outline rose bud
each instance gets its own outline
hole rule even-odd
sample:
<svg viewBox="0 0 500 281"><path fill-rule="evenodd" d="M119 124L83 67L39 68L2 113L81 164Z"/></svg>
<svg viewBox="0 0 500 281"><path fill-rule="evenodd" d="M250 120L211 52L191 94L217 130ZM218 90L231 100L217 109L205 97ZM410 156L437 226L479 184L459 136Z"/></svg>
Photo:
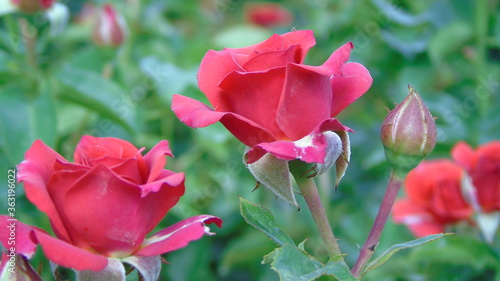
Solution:
<svg viewBox="0 0 500 281"><path fill-rule="evenodd" d="M123 43L127 36L127 27L124 19L122 15L117 13L114 7L109 4L105 4L99 12L98 16L93 29L92 36L93 41L96 45L101 46L118 47Z"/></svg>
<svg viewBox="0 0 500 281"><path fill-rule="evenodd" d="M390 165L400 177L404 177L407 173L418 165L433 149L436 143L436 128L434 120L418 93L409 85L409 95L386 116L381 128L381 139L384 146L386 157Z"/></svg>
<svg viewBox="0 0 500 281"><path fill-rule="evenodd" d="M293 20L293 15L286 9L282 6L278 4L274 3L253 3L245 7L245 11L246 17L248 22L259 26L266 27L282 26L286 26L291 24Z"/></svg>
<svg viewBox="0 0 500 281"><path fill-rule="evenodd" d="M54 4L55 0L11 0L14 5L22 12L27 13L34 13L42 10L46 10L48 9Z"/></svg>

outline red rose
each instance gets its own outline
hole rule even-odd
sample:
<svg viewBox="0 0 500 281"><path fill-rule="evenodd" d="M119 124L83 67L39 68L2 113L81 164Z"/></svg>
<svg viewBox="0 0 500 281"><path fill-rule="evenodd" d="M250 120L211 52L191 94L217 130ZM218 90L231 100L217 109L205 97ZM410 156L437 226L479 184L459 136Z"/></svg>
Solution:
<svg viewBox="0 0 500 281"><path fill-rule="evenodd" d="M148 238L145 237L162 219L184 193L184 174L165 170L166 155L172 156L167 141L161 141L144 156L130 143L119 139L84 136L78 144L74 154L74 163L69 162L41 141L35 141L26 154L25 159L18 167L18 180L24 183L27 198L49 217L55 237L49 235L43 230L17 222L16 253L31 257L36 249L36 244L40 244L47 258L56 264L78 270L101 270L110 264L117 265L114 259L146 258L157 259L160 266L159 255L185 246L189 241L197 239L207 233L204 224L214 222L220 226L222 221L214 216L203 215L187 219L167 228ZM11 223L8 216L0 216L0 240L6 248L8 244L8 235L6 225Z"/></svg>
<svg viewBox="0 0 500 281"><path fill-rule="evenodd" d="M275 3L252 3L245 6L245 14L248 22L264 27L283 26L291 25L293 18L292 14L289 11L279 4Z"/></svg>
<svg viewBox="0 0 500 281"><path fill-rule="evenodd" d="M446 225L455 223L470 218L473 212L472 207L467 203L462 194L461 189L461 182L463 174L461 167L449 160L436 160L432 161L424 161L416 168L409 172L404 182L407 198L397 200L393 208L393 217L396 223L405 223L414 235L418 237L444 232Z"/></svg>
<svg viewBox="0 0 500 281"><path fill-rule="evenodd" d="M500 141L493 141L480 146L474 151L466 142L460 142L456 144L452 150L452 155L455 161L464 167L467 171L472 180L475 191L473 198L480 207L482 212L488 213L496 211L500 211Z"/></svg>
<svg viewBox="0 0 500 281"><path fill-rule="evenodd" d="M323 133L327 131L350 131L333 117L366 92L371 85L372 79L366 68L358 63L347 63L353 44L347 43L334 52L322 66L311 66L303 64L306 53L315 43L313 32L308 30L290 32L282 35L274 35L265 41L245 48L231 49L227 48L221 51L209 50L202 60L198 75L198 83L200 88L207 97L213 109L198 101L184 96L174 95L172 109L181 121L192 127L204 127L219 121L242 142L251 148L246 154L248 163L255 162L268 152L281 159L288 160L299 159L311 163L323 163L325 159L326 138Z"/></svg>

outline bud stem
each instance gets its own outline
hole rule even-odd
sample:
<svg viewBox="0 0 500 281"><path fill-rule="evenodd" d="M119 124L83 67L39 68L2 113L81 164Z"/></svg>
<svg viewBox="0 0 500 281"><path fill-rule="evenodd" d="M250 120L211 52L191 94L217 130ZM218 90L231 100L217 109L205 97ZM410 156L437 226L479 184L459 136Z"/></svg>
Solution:
<svg viewBox="0 0 500 281"><path fill-rule="evenodd" d="M354 266L351 271L355 277L359 277L364 267L371 257L375 250L375 247L378 245L382 231L384 227L392 207L395 200L402 184L403 178L399 176L392 169L391 173L391 177L375 220L371 230L363 246L356 262Z"/></svg>
<svg viewBox="0 0 500 281"><path fill-rule="evenodd" d="M322 239L328 252L330 258L339 257L338 260L345 263L341 252L336 239L333 233L327 217L316 186L314 179L310 178L302 179L302 178L296 181L304 197Z"/></svg>

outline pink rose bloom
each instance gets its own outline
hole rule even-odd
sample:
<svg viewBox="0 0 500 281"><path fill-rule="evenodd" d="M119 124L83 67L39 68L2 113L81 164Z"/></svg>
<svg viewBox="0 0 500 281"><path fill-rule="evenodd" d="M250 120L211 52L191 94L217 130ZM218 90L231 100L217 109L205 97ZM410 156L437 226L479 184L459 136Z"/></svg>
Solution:
<svg viewBox="0 0 500 281"><path fill-rule="evenodd" d="M324 132L331 131L351 131L333 117L366 92L371 85L372 79L367 69L360 64L348 61L353 44L347 43L338 49L320 66L311 66L303 64L305 56L310 48L315 45L315 39L311 30L290 32L282 35L276 34L264 41L248 47L234 49L226 48L221 51L209 50L202 60L198 75L198 86L208 99L212 108L199 101L179 95L174 95L172 109L180 120L191 127L204 127L220 121L233 135L250 148L246 155L247 163L253 163L268 152L280 159L287 160L299 159L309 163L325 163L327 142Z"/></svg>
<svg viewBox="0 0 500 281"><path fill-rule="evenodd" d="M167 141L161 141L145 155L141 154L144 149L139 150L127 141L114 138L100 138L84 135L77 146L74 155L74 163L69 162L41 141L37 139L26 153L25 159L18 167L18 181L23 182L27 198L50 218L51 225L56 237L50 235L42 229L16 222L16 253L30 258L34 253L39 243L46 257L56 264L80 271L85 270L100 271L108 267L119 268L124 266L119 261L128 262L136 266L135 262L142 259L154 264L158 274L161 264L159 255L185 246L191 241L210 233L204 223L215 223L220 227L222 222L219 218L208 215L192 217L177 223L147 238L148 233L152 231L184 193L184 173L177 173L164 169L166 162L165 155L173 156ZM8 225L13 222L4 214L0 219L0 242L8 249Z"/></svg>

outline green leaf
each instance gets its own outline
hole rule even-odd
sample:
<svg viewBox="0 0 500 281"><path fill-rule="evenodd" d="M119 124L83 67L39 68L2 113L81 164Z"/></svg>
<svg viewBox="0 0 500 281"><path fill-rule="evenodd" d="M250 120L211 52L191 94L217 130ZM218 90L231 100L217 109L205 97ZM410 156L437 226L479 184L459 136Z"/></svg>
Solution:
<svg viewBox="0 0 500 281"><path fill-rule="evenodd" d="M73 102L91 110L98 112L102 117L106 117L120 125L131 133L133 133L131 122L134 114L134 107L125 93L117 84L93 72L85 70L77 69L68 66L56 74L56 76L62 84L68 87L72 91L63 91L61 98L68 101Z"/></svg>
<svg viewBox="0 0 500 281"><path fill-rule="evenodd" d="M42 90L42 94L35 96L30 96L26 94L28 90L13 84L5 87L0 90L0 145L11 165L15 165L22 161L25 152L36 139L40 139L50 146L55 145L56 135L56 125L55 108L54 103L48 89Z"/></svg>
<svg viewBox="0 0 500 281"><path fill-rule="evenodd" d="M464 22L457 21L450 24L439 29L433 36L430 41L428 45L428 49L429 55L431 59L434 63L439 63L443 61L449 55L455 52L463 47L465 43L472 38L473 34L471 26Z"/></svg>
<svg viewBox="0 0 500 281"><path fill-rule="evenodd" d="M184 92L187 87L191 85L196 86L197 84L196 76L198 71L198 67L185 70L171 63L162 61L158 58L154 56L143 58L140 63L141 70L145 73L152 79L152 83L154 87L157 87L157 91L162 99L170 105L173 94L180 94Z"/></svg>
<svg viewBox="0 0 500 281"><path fill-rule="evenodd" d="M363 276L370 271L382 265L389 260L390 257L396 252L403 249L411 248L431 242L450 234L434 234L436 235L431 235L419 238L420 239L413 240L403 243L394 245L388 249L374 260L365 267L361 275Z"/></svg>
<svg viewBox="0 0 500 281"><path fill-rule="evenodd" d="M220 272L224 275L229 273L231 269L236 267L250 264L260 266L258 263L262 258L262 256L266 255L274 245L267 237L256 231L249 232L246 232L231 241L228 242L223 251L220 266Z"/></svg>
<svg viewBox="0 0 500 281"><path fill-rule="evenodd" d="M290 245L284 245L284 246L275 250L266 256L264 258L263 263L270 263L273 270L274 270L280 275L280 280L293 281L303 281L314 280L324 275L330 275L342 281L352 281L356 280L350 272L348 267L343 263L332 261L324 265L306 252Z"/></svg>
<svg viewBox="0 0 500 281"><path fill-rule="evenodd" d="M261 206L252 203L245 199L240 198L240 210L242 215L247 222L248 223L266 234L269 238L275 242L280 245L285 245L287 244L295 246L293 241L285 232L278 228L274 226L274 218L269 210Z"/></svg>
<svg viewBox="0 0 500 281"><path fill-rule="evenodd" d="M499 254L495 252L494 247L492 247L483 241L479 239L462 235L454 235L444 239L443 239L432 245L432 247L428 246L420 247L412 251L411 255L409 255L408 259L415 264L420 264L431 256L434 263L440 263L450 265L448 266L455 265L461 267L470 267L482 272L486 267L495 268L500 268L500 258Z"/></svg>

